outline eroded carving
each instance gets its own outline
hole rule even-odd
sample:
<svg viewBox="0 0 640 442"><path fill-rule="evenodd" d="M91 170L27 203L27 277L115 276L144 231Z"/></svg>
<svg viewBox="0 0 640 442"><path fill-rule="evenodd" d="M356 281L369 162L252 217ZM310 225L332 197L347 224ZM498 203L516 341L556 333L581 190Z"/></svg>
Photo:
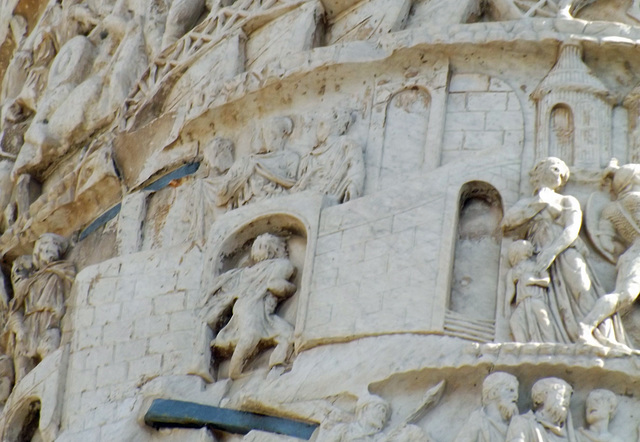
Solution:
<svg viewBox="0 0 640 442"><path fill-rule="evenodd" d="M16 320L20 320L19 309L23 308L23 329L18 328L15 346L16 383L18 382L40 361L59 347L61 338L60 323L65 311L65 301L75 277L75 270L73 264L62 259L67 247L66 239L58 235L48 233L43 235L35 242L33 257L33 270L30 272L26 262L20 262L13 270L13 281L16 292L14 299L14 308L16 308Z"/></svg>
<svg viewBox="0 0 640 442"><path fill-rule="evenodd" d="M317 143L308 154L301 159L298 181L291 191L298 191L312 189L333 197L339 202L345 202L358 197L362 195L364 185L365 171L362 147L357 141L347 135L349 129L355 121L356 115L351 111L336 111L329 117L320 120L316 129Z"/></svg>
<svg viewBox="0 0 640 442"><path fill-rule="evenodd" d="M273 119L261 129L260 136L255 145L253 154L238 159L225 175L223 183L218 193L218 205L233 209L251 202L260 201L272 196L284 193L296 183L296 175L299 161L299 156L294 152L286 148L287 139L293 129L293 121L287 117L278 117Z"/></svg>
<svg viewBox="0 0 640 442"><path fill-rule="evenodd" d="M509 322L512 335L517 342L559 342L558 335L548 304L548 289L550 282L548 271L538 272L534 255L535 248L531 242L524 240L516 240L509 246L508 255L511 268L507 276L506 308L507 316L509 316L511 302L515 299L516 309L511 313Z"/></svg>
<svg viewBox="0 0 640 442"><path fill-rule="evenodd" d="M202 315L208 325L214 330L219 330L211 344L213 349L223 355L231 355L229 367L229 376L234 379L241 376L244 366L261 348L275 346L269 360L269 368L281 366L287 362L293 349L293 326L276 314L278 304L293 295L297 288L291 281L296 270L289 259L284 239L266 232L255 239L251 248L251 266L234 269L219 276L205 301ZM225 324L225 318L231 308L231 318Z"/></svg>
<svg viewBox="0 0 640 442"><path fill-rule="evenodd" d="M316 441L321 442L353 442L357 441L370 442L405 442L418 441L432 442L431 438L418 426L411 421L411 416L401 424L390 429L387 426L391 412L391 406L387 401L376 395L370 394L358 399L354 416L332 415L322 423ZM439 399L439 395L444 384L440 383L427 392L427 399L420 408L426 408L434 404ZM346 420L348 422L339 422L338 419Z"/></svg>
<svg viewBox="0 0 640 442"><path fill-rule="evenodd" d="M609 430L609 423L614 416L617 409L618 403L616 395L611 391L604 389L597 389L590 392L586 400L585 413L585 417L587 424L587 428L580 428L579 433L581 437L586 442L622 442L622 439L612 434Z"/></svg>

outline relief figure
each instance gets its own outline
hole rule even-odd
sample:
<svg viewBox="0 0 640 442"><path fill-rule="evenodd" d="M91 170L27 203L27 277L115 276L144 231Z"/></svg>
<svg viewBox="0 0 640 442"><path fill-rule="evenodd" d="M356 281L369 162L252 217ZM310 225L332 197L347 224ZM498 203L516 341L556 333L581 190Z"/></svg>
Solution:
<svg viewBox="0 0 640 442"><path fill-rule="evenodd" d="M255 239L251 248L251 266L231 270L218 277L203 309L203 316L210 327L215 330L222 325L211 345L214 349L223 354L231 354L229 372L232 379L239 378L245 365L261 348L275 346L269 361L270 368L285 364L291 355L293 343L293 326L275 313L279 303L293 295L297 287L291 282L296 270L289 259L284 239L266 232ZM230 308L231 317L226 324L220 324Z"/></svg>
<svg viewBox="0 0 640 442"><path fill-rule="evenodd" d="M6 357L11 364L10 371L7 366L6 372L11 374L13 380L18 381L27 374L29 367L25 365L25 359L21 357L19 352L24 346L26 335L26 331L24 323L24 303L26 296L26 281L33 270L33 261L31 255L24 255L15 259L12 265L11 280L13 288L13 297L6 307L6 315L2 332L0 338Z"/></svg>
<svg viewBox="0 0 640 442"><path fill-rule="evenodd" d="M75 277L75 270L73 264L62 259L67 246L66 241L63 237L49 232L40 236L35 244L33 254L34 272L20 283L20 298L16 297L16 303L23 304L24 312L24 339L17 342L16 357L16 365L18 369L16 373L16 383L40 361L59 347L61 337L60 324L65 311L65 301Z"/></svg>
<svg viewBox="0 0 640 442"><path fill-rule="evenodd" d="M371 394L358 399L356 406L356 413L351 422L335 422L328 420L322 423L316 441L321 442L411 442L415 441L432 442L431 438L418 426L407 422L385 433L391 412L390 404L379 396Z"/></svg>
<svg viewBox="0 0 640 442"><path fill-rule="evenodd" d="M223 178L233 164L235 147L233 141L216 136L203 150L203 158L195 180L187 196L190 201L184 218L189 220L189 238L203 243L207 232L218 213L223 211L216 204L218 191L223 185Z"/></svg>
<svg viewBox="0 0 640 442"><path fill-rule="evenodd" d="M596 339L597 330L603 322L609 321L612 317L616 318L618 313L630 307L640 294L640 228L638 224L640 220L640 164L627 164L619 168L615 159L605 171L604 177L612 177L611 187L617 199L609 203L603 210L597 235L591 235L597 245L609 259L615 260L620 245L626 249L617 259L617 277L614 291L599 298L588 314L582 320L580 325L581 331L580 341L597 346L602 344Z"/></svg>
<svg viewBox="0 0 640 442"><path fill-rule="evenodd" d="M617 408L618 402L616 395L611 391L603 389L597 389L590 392L586 401L586 410L585 419L588 425L586 429L581 427L579 430L579 435L582 441L587 442L622 442L622 439L612 434L609 430L609 425L610 421L614 416Z"/></svg>
<svg viewBox="0 0 640 442"><path fill-rule="evenodd" d="M273 196L285 193L295 184L299 160L299 156L294 152L286 148L286 142L293 129L293 121L287 117L276 117L271 120L262 128L255 152L251 155L239 158L224 176L218 195L217 205L234 209L240 207L250 202L257 202Z"/></svg>
<svg viewBox="0 0 640 442"><path fill-rule="evenodd" d="M506 438L506 442L579 442L572 425L569 409L571 396L573 391L571 386L560 378L543 378L534 383L531 393L533 405L532 410L525 414L513 417L509 426Z"/></svg>
<svg viewBox="0 0 640 442"><path fill-rule="evenodd" d="M388 426L391 410L389 402L376 395L368 394L359 398L356 405L355 415L343 412L334 412L335 407L330 406L324 413L326 417L320 427L316 441L321 442L412 442L416 441L427 442L433 442L432 438L416 423L424 417L426 412L437 404L442 396L445 386L444 380L426 390L418 407L400 423L390 428Z"/></svg>
<svg viewBox="0 0 640 442"><path fill-rule="evenodd" d="M298 175L298 181L292 190L299 191L312 189L333 197L340 203L354 199L362 195L365 177L365 170L362 147L357 141L347 135L348 131L355 119L355 113L348 111L336 111L331 117L320 120L317 129L317 144L301 160Z"/></svg>
<svg viewBox="0 0 640 442"><path fill-rule="evenodd" d="M510 312L510 304L515 296L516 308L511 314L509 321L511 332L516 342L559 342L557 332L558 325L554 321L548 305L548 288L550 281L548 270L538 274L534 254L534 245L528 240L516 240L509 246L508 257L511 268L507 276L506 287L506 317Z"/></svg>
<svg viewBox="0 0 640 442"><path fill-rule="evenodd" d="M515 376L502 372L496 372L487 376L483 382L482 389L482 407L472 413L467 422L453 441L458 442L504 442L507 430L512 417L518 414L517 400L519 383Z"/></svg>
<svg viewBox="0 0 640 442"><path fill-rule="evenodd" d="M548 289L548 303L553 319L558 326L558 341L562 343L576 343L580 335L579 323L592 308L598 298L604 291L586 259L587 249L579 236L582 223L582 211L579 202L575 197L558 193L569 178L569 169L563 161L557 158L551 157L541 160L530 173L534 196L518 201L504 216L502 226L505 232L520 231L523 237L534 245L537 251L535 272L541 274L548 271L550 276L550 283ZM608 346L624 347L625 338L622 326L617 317L601 323L596 333L598 341Z"/></svg>

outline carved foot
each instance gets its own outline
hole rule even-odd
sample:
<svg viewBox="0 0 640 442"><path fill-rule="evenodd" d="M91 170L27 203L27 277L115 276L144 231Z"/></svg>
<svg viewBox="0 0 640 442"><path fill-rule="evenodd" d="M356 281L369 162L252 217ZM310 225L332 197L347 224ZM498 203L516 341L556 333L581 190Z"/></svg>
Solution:
<svg viewBox="0 0 640 442"><path fill-rule="evenodd" d="M597 347L604 347L593 335L594 328L584 323L579 323L580 331L580 335L576 343L586 345Z"/></svg>

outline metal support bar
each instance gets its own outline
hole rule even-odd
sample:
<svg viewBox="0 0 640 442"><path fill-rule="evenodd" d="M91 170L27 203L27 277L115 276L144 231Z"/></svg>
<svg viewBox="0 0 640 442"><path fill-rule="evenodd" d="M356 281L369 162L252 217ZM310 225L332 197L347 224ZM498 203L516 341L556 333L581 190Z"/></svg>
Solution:
<svg viewBox="0 0 640 442"><path fill-rule="evenodd" d="M225 432L240 434L245 434L252 430L256 430L286 435L305 440L309 440L318 425L282 418L235 410L203 405L189 402L160 399L155 399L147 412L144 419L147 425L155 428L166 427L201 428L205 426Z"/></svg>

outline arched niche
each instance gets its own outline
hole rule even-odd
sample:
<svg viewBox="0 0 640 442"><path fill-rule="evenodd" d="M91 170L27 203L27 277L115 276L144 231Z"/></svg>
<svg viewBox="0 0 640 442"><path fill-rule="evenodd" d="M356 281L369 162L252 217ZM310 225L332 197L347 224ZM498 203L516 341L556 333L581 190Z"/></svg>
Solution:
<svg viewBox="0 0 640 442"><path fill-rule="evenodd" d="M7 425L2 440L6 442L43 442L46 440L43 436L39 427L40 421L41 401L36 397L31 397L24 400L22 404L9 416Z"/></svg>
<svg viewBox="0 0 640 442"><path fill-rule="evenodd" d="M495 321L500 255L500 224L503 214L502 198L497 190L487 182L473 181L463 185L460 191L457 228L449 310L461 317L487 325Z"/></svg>
<svg viewBox="0 0 640 442"><path fill-rule="evenodd" d="M250 250L255 238L264 233L270 233L285 238L289 258L296 269L296 273L292 281L299 289L302 283L302 275L304 270L308 236L306 227L302 221L293 215L282 213L276 213L260 217L243 226L223 243L220 251L218 273L221 274L233 269L246 266L250 260ZM278 313L290 323L295 324L297 303L297 296L294 295L279 306Z"/></svg>
<svg viewBox="0 0 640 442"><path fill-rule="evenodd" d="M386 109L382 160L380 176L382 186L394 182L399 178L412 171L419 170L424 162L431 102L431 96L425 89L415 86L396 93L389 101Z"/></svg>
<svg viewBox="0 0 640 442"><path fill-rule="evenodd" d="M207 321L213 334L212 361L218 379L227 377L236 378L242 373L274 366L287 367L291 361L290 355L293 350L294 330L297 318L298 290L302 285L308 236L304 223L292 215L277 213L257 218L241 227L222 244L219 257L219 275L207 299L206 312L210 311L207 305L215 306L215 316L206 315ZM276 241L264 246L272 252L283 245L282 255L262 260L254 258L253 252L257 242L268 236ZM276 288L286 281L296 287L294 291L280 292ZM290 275L282 270L281 261L287 261L296 270ZM239 368L234 368L234 358L244 361ZM224 310L219 310L218 305L224 305ZM252 342L244 347L242 342ZM211 317L217 319L212 324Z"/></svg>
<svg viewBox="0 0 640 442"><path fill-rule="evenodd" d="M246 206L227 213L212 225L205 247L201 291L204 295L202 313L204 335L209 335L206 345L213 340L231 318L233 312L228 303L221 298L229 316L220 315L218 309L212 317L209 308L211 295L224 296L225 287L220 288L220 284L227 276L233 278L233 271L241 276L235 279L239 285L247 284L254 277L251 268L256 262L249 258L254 241L266 232L284 239L290 264L295 268L295 274L286 281L294 284L296 289L291 296L281 297L274 314L293 327L294 337L293 353L297 352L301 345L299 341L306 320L311 272L316 246L320 210L326 202L324 196L318 193L308 191ZM277 353L275 348L267 344L256 349L257 357L252 357L244 367L245 372L273 366L269 353ZM207 351L194 372L209 380L226 376L224 365L218 367L217 376L208 368L211 358ZM235 352L222 350L222 357L228 363ZM269 307L265 308L267 318L271 314ZM293 361L293 355L288 360ZM238 293L242 292L233 288Z"/></svg>
<svg viewBox="0 0 640 442"><path fill-rule="evenodd" d="M569 165L573 165L575 160L574 149L575 127L574 116L571 108L565 104L557 104L552 109L549 116L549 155L563 159Z"/></svg>

